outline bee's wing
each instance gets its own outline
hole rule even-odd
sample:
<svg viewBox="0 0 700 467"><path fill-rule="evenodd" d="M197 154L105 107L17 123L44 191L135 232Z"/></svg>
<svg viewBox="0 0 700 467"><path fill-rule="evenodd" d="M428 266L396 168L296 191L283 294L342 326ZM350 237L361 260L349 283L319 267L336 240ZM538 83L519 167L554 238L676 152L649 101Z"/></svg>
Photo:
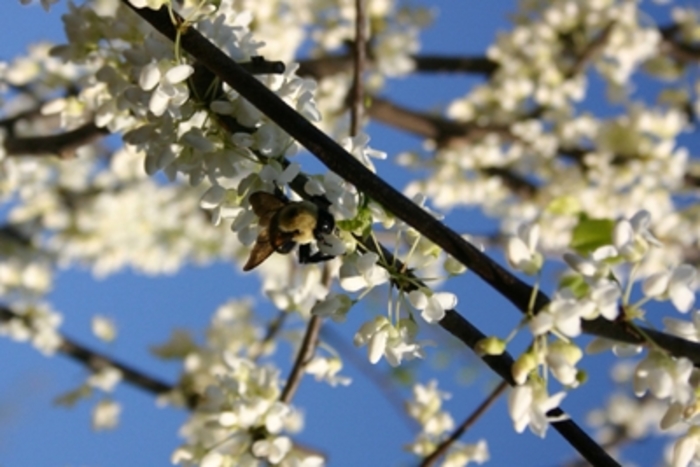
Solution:
<svg viewBox="0 0 700 467"><path fill-rule="evenodd" d="M248 260L242 270L248 271L256 267L268 258L273 252L277 251L283 253L289 252L294 246L294 242L290 242L289 234L281 232L277 229L273 231L269 228L272 219L277 212L289 203L270 193L260 191L250 194L249 200L254 212L259 218L258 223L260 227L260 232L252 249Z"/></svg>
<svg viewBox="0 0 700 467"><path fill-rule="evenodd" d="M266 192L259 191L251 194L249 200L254 212L259 217L259 224L263 227L267 227L273 215L288 203L274 195Z"/></svg>
<svg viewBox="0 0 700 467"><path fill-rule="evenodd" d="M262 228L250 253L248 260L244 266L242 271L249 271L256 267L268 258L275 250L273 245L270 241L268 228Z"/></svg>

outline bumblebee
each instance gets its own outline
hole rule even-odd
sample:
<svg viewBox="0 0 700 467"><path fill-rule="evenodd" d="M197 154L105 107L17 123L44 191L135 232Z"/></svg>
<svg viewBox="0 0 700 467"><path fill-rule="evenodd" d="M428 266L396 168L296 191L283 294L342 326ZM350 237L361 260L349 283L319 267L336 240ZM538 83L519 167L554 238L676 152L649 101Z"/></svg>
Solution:
<svg viewBox="0 0 700 467"><path fill-rule="evenodd" d="M313 263L327 260L333 258L320 252L311 253L311 243L323 241L323 236L332 233L335 227L335 221L332 215L316 203L309 201L294 202L287 199L280 191L277 195L260 191L250 195L249 200L254 212L258 217L260 230L247 262L243 268L244 271L252 270L264 261L275 252L288 255L299 243L299 263Z"/></svg>

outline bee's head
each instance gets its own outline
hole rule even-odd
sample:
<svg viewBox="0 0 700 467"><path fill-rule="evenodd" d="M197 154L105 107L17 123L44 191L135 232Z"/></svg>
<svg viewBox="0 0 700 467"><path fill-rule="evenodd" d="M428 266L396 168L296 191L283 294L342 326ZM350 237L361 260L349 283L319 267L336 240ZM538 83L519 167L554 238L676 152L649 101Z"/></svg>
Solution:
<svg viewBox="0 0 700 467"><path fill-rule="evenodd" d="M333 216L327 211L323 209L318 209L317 218L317 223L313 233L318 240L320 236L330 234L332 233L335 227L335 222Z"/></svg>

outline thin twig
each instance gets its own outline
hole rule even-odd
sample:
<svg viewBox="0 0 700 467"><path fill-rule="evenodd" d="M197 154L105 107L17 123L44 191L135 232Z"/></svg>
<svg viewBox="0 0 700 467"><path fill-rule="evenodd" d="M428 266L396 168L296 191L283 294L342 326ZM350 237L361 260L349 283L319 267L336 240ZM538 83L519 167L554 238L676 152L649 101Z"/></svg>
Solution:
<svg viewBox="0 0 700 467"><path fill-rule="evenodd" d="M260 358L264 351L266 346L274 339L282 328L288 314L286 311L279 311L275 318L268 323L265 334L261 340L253 345L249 351L248 358L254 361Z"/></svg>
<svg viewBox="0 0 700 467"><path fill-rule="evenodd" d="M507 381L502 381L476 409L473 413L468 416L457 429L428 456L423 461L419 467L430 467L443 455L447 452L448 448L464 434L493 404L508 387Z"/></svg>
<svg viewBox="0 0 700 467"><path fill-rule="evenodd" d="M364 91L363 74L365 69L366 53L365 49L366 41L366 22L364 4L364 0L355 0L355 9L356 13L355 26L355 38L353 52L353 83L351 89L351 115L350 136L356 136L359 132L362 122L364 103Z"/></svg>
<svg viewBox="0 0 700 467"><path fill-rule="evenodd" d="M308 323L305 335L300 346L292 369L280 397L280 401L286 403L290 403L300 383L306 367L313 358L318 344L322 321L321 317L315 315L310 318ZM322 284L329 288L331 279L330 268L327 262L323 268L323 275L321 279Z"/></svg>
<svg viewBox="0 0 700 467"><path fill-rule="evenodd" d="M314 314L308 322L306 332L298 352L291 372L280 397L280 401L286 403L290 403L299 385L307 364L310 362L314 355L318 341L318 337L322 323L322 319Z"/></svg>

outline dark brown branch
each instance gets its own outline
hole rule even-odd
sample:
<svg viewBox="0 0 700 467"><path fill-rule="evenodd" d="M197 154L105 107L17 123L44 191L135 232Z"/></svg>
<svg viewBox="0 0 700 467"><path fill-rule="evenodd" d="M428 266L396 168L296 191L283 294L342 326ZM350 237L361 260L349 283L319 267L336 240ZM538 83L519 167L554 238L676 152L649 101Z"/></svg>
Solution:
<svg viewBox="0 0 700 467"><path fill-rule="evenodd" d="M90 143L108 134L108 129L98 127L91 122L70 131L56 135L25 137L8 137L5 141L4 145L6 151L9 156L24 156L31 155L35 156L48 155L55 155L63 159L69 159L74 157L75 151L80 147Z"/></svg>
<svg viewBox="0 0 700 467"><path fill-rule="evenodd" d="M418 55L413 57L415 65L415 70L419 72L435 72L479 74L489 76L493 74L499 67L498 63L481 56L474 56L470 57L466 56L428 55Z"/></svg>
<svg viewBox="0 0 700 467"><path fill-rule="evenodd" d="M660 46L661 52L669 54L675 59L682 63L695 62L700 61L700 47L687 44L676 38L676 35L680 32L680 28L677 24L672 24L658 29L662 37L662 42Z"/></svg>
<svg viewBox="0 0 700 467"><path fill-rule="evenodd" d="M436 142L439 147L457 147L473 143L490 134L496 134L510 140L514 138L508 127L503 125L479 125L471 123L461 123L438 116L429 115L402 107L381 98L375 97L371 99L368 109L368 115L378 121Z"/></svg>
<svg viewBox="0 0 700 467"><path fill-rule="evenodd" d="M59 352L77 361L82 364L93 372L97 372L110 367L118 369L122 374L124 380L129 383L141 389L156 395L163 395L171 392L175 387L117 360L95 351L65 336L61 336L61 342L58 348ZM8 308L4 307L0 307L0 320L7 321L14 319L22 319L22 315L18 315Z"/></svg>
<svg viewBox="0 0 700 467"><path fill-rule="evenodd" d="M414 71L420 73L462 73L477 74L488 76L494 73L498 67L497 63L483 56L459 56L437 55L414 55L413 58L415 65ZM298 74L302 76L309 76L318 80L338 74L351 71L353 60L349 53L344 55L335 55L318 58L303 59L298 61L299 65Z"/></svg>

